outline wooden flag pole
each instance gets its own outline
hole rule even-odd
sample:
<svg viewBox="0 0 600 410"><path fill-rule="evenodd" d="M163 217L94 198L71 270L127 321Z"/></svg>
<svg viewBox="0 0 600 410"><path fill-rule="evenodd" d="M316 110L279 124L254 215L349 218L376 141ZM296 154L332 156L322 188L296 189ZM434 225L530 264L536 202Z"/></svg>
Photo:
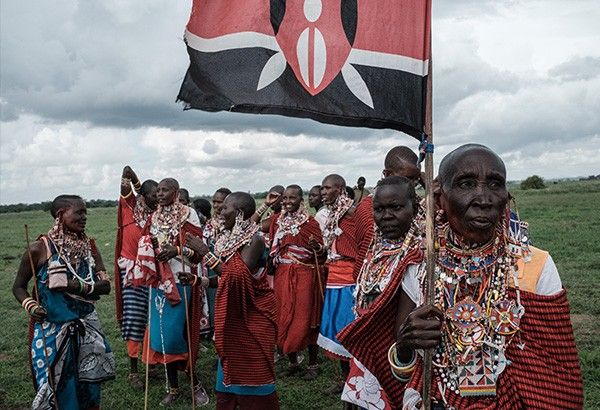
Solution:
<svg viewBox="0 0 600 410"><path fill-rule="evenodd" d="M425 293L425 303L431 305L434 303L434 283L435 263L436 259L435 254L435 244L434 240L435 236L435 208L433 178L433 138L432 115L432 60L430 51L428 70L425 127L424 131L427 138L425 148L425 185L426 191L426 270ZM433 349L428 349L424 351L423 374L423 389L422 393L423 405L422 409L431 410L432 356L433 358Z"/></svg>
<svg viewBox="0 0 600 410"><path fill-rule="evenodd" d="M188 360L189 372L192 400L192 409L196 409L195 396L194 370L193 365L194 361L192 355L192 344L190 328L190 320L189 307L187 295L187 292L184 284L184 303L185 311L186 327L188 350ZM182 268L182 272L185 272L185 261L183 253L183 233L180 228L179 237L179 257L181 258ZM190 283L190 289L193 287ZM191 272L191 264L190 266L190 274Z"/></svg>

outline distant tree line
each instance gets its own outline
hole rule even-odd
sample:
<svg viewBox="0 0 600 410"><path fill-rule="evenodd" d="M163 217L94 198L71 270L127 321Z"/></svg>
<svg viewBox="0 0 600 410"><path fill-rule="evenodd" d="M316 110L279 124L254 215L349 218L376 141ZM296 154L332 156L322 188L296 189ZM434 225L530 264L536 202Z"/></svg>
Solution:
<svg viewBox="0 0 600 410"><path fill-rule="evenodd" d="M6 205L0 205L0 213L22 212L27 211L49 211L51 206L51 200L42 202L27 204L22 203ZM93 200L86 201L87 208L93 208L116 207L118 202L115 200L111 200L95 199Z"/></svg>
<svg viewBox="0 0 600 410"><path fill-rule="evenodd" d="M0 213L15 213L27 211L40 211L49 212L51 205L51 201L45 201L41 202L29 204L22 203L6 205L0 205ZM111 200L95 199L86 201L87 208L95 208L116 207L119 201L115 200ZM265 199L268 193L268 191L251 194L256 199ZM191 201L197 198L203 198L211 201L212 197L213 196L205 195L191 197Z"/></svg>

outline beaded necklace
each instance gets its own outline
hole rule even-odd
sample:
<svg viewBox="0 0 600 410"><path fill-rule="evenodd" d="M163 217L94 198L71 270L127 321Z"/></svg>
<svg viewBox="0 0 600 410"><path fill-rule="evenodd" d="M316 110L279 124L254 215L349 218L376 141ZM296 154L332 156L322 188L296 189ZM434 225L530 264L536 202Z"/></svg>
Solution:
<svg viewBox="0 0 600 410"><path fill-rule="evenodd" d="M357 279L357 288L356 295L357 307L361 309L366 309L383 291L391 279L398 266L410 248L416 244L416 225L412 223L411 227L403 239L392 240L383 238L378 228L375 228L375 237L368 251L363 265Z"/></svg>
<svg viewBox="0 0 600 410"><path fill-rule="evenodd" d="M152 214L150 230L151 234L157 238L159 243L161 246L167 244L174 245L177 241L181 228L189 216L190 208L178 202L176 202L168 206L159 206L157 210Z"/></svg>
<svg viewBox="0 0 600 410"><path fill-rule="evenodd" d="M435 371L445 387L462 396L496 395L496 380L507 364L504 352L514 336L519 330L519 324L524 311L519 301L517 288L517 301L508 298L508 287L515 270L516 259L510 251L511 240L507 234L507 225L504 220L498 224L491 240L486 244L468 246L462 242L461 238L450 230L447 221L437 228L437 240L439 248L436 265L435 296L435 303L445 314L445 321L443 325L442 340L434 356Z"/></svg>
<svg viewBox="0 0 600 410"><path fill-rule="evenodd" d="M290 235L295 236L300 232L300 227L309 220L309 215L307 210L302 206L295 212L291 213L284 210L280 215L277 221L278 228L274 240L278 240L282 238L286 235Z"/></svg>
<svg viewBox="0 0 600 410"><path fill-rule="evenodd" d="M133 216L136 223L139 227L143 229L147 222L149 217L153 212L147 205L145 201L143 196L139 195L136 198L136 203L133 210Z"/></svg>
<svg viewBox="0 0 600 410"><path fill-rule="evenodd" d="M341 235L343 231L339 226L339 222L346 213L353 205L353 200L344 193L337 197L334 203L328 207L329 211L323 230L323 238L326 249L330 249L336 238Z"/></svg>
<svg viewBox="0 0 600 410"><path fill-rule="evenodd" d="M225 261L229 259L240 247L250 243L253 237L259 231L259 226L250 219L243 220L243 214L240 212L236 218L235 224L231 231L224 229L222 230L216 240L214 248L216 255L223 259Z"/></svg>
<svg viewBox="0 0 600 410"><path fill-rule="evenodd" d="M65 231L62 223L57 217L53 226L48 232L47 236L54 244L60 257L67 267L76 278L85 283L90 284L94 283L93 273L93 269L95 265L95 261L92 255L90 242L88 237L83 232L80 236L70 231ZM80 264L85 261L88 266L88 272L84 278L78 275Z"/></svg>

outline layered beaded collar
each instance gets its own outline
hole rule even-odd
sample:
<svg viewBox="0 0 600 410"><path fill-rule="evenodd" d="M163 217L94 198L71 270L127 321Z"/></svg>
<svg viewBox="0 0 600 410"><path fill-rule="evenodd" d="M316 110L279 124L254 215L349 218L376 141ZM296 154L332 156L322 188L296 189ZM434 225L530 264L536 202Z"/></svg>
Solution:
<svg viewBox="0 0 600 410"><path fill-rule="evenodd" d="M291 213L284 210L280 215L277 221L277 225L278 227L277 232L275 235L275 239L280 239L286 235L290 235L295 236L300 232L300 227L309 220L309 214L307 210L301 205L299 209L295 212Z"/></svg>
<svg viewBox="0 0 600 410"><path fill-rule="evenodd" d="M236 217L236 222L231 231L224 229L220 232L215 243L214 249L217 256L221 257L225 261L231 257L239 248L251 242L253 237L259 231L259 226L253 221L249 219L244 220L240 217Z"/></svg>
<svg viewBox="0 0 600 410"><path fill-rule="evenodd" d="M353 200L344 194L338 196L336 200L332 205L328 206L329 212L323 231L323 236L325 247L329 250L337 237L341 235L343 231L339 226L339 223L342 218L353 205Z"/></svg>
<svg viewBox="0 0 600 410"><path fill-rule="evenodd" d="M73 266L77 270L81 262L85 260L91 263L91 247L89 239L84 233L78 235L72 232L64 230L62 222L57 218L54 223L53 227L49 230L47 236L55 245L61 258L67 263Z"/></svg>
<svg viewBox="0 0 600 410"><path fill-rule="evenodd" d="M391 279L398 266L406 255L409 249L419 245L419 237L415 234L418 231L417 226L414 222L404 238L395 240L384 239L378 229L375 230L375 237L366 255L365 260L358 276L357 283L356 299L358 308L365 309L382 293Z"/></svg>
<svg viewBox="0 0 600 410"><path fill-rule="evenodd" d="M498 223L492 240L484 244L467 246L458 235L452 232L447 222L441 224L437 229L438 254L436 263L435 304L445 313L442 340L434 356L435 369L444 387L462 396L481 395L495 395L497 379L507 364L505 350L519 330L520 320L525 311L520 303L519 290L516 286L516 301L508 297L508 288L515 274L516 256L511 251L512 239L508 231L508 215Z"/></svg>
<svg viewBox="0 0 600 410"><path fill-rule="evenodd" d="M136 198L136 203L133 210L133 215L135 222L139 227L143 229L148 221L148 219L153 211L147 205L142 195L138 195Z"/></svg>
<svg viewBox="0 0 600 410"><path fill-rule="evenodd" d="M190 208L178 202L174 202L172 205L166 206L159 206L157 210L152 214L150 231L153 236L157 237L160 245L169 244L173 245L177 242L180 231L183 225L187 220L189 216Z"/></svg>

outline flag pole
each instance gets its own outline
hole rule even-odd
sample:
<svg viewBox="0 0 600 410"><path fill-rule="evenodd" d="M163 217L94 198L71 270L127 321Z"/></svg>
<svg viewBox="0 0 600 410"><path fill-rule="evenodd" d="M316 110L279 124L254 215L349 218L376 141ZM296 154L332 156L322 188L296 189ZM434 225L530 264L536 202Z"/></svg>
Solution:
<svg viewBox="0 0 600 410"><path fill-rule="evenodd" d="M428 72L426 90L426 103L424 131L426 140L424 141L425 149L425 172L426 206L426 269L425 298L425 303L429 305L434 305L434 278L436 257L435 256L435 207L433 177L433 154L434 148L433 141L432 100L433 96L432 79L433 75L432 64L431 33L431 28L429 31L429 51ZM433 349L428 349L424 351L423 372L423 380L422 401L424 410L431 410L431 402L432 366ZM427 22L431 23L431 9L432 5L430 3L427 14Z"/></svg>

